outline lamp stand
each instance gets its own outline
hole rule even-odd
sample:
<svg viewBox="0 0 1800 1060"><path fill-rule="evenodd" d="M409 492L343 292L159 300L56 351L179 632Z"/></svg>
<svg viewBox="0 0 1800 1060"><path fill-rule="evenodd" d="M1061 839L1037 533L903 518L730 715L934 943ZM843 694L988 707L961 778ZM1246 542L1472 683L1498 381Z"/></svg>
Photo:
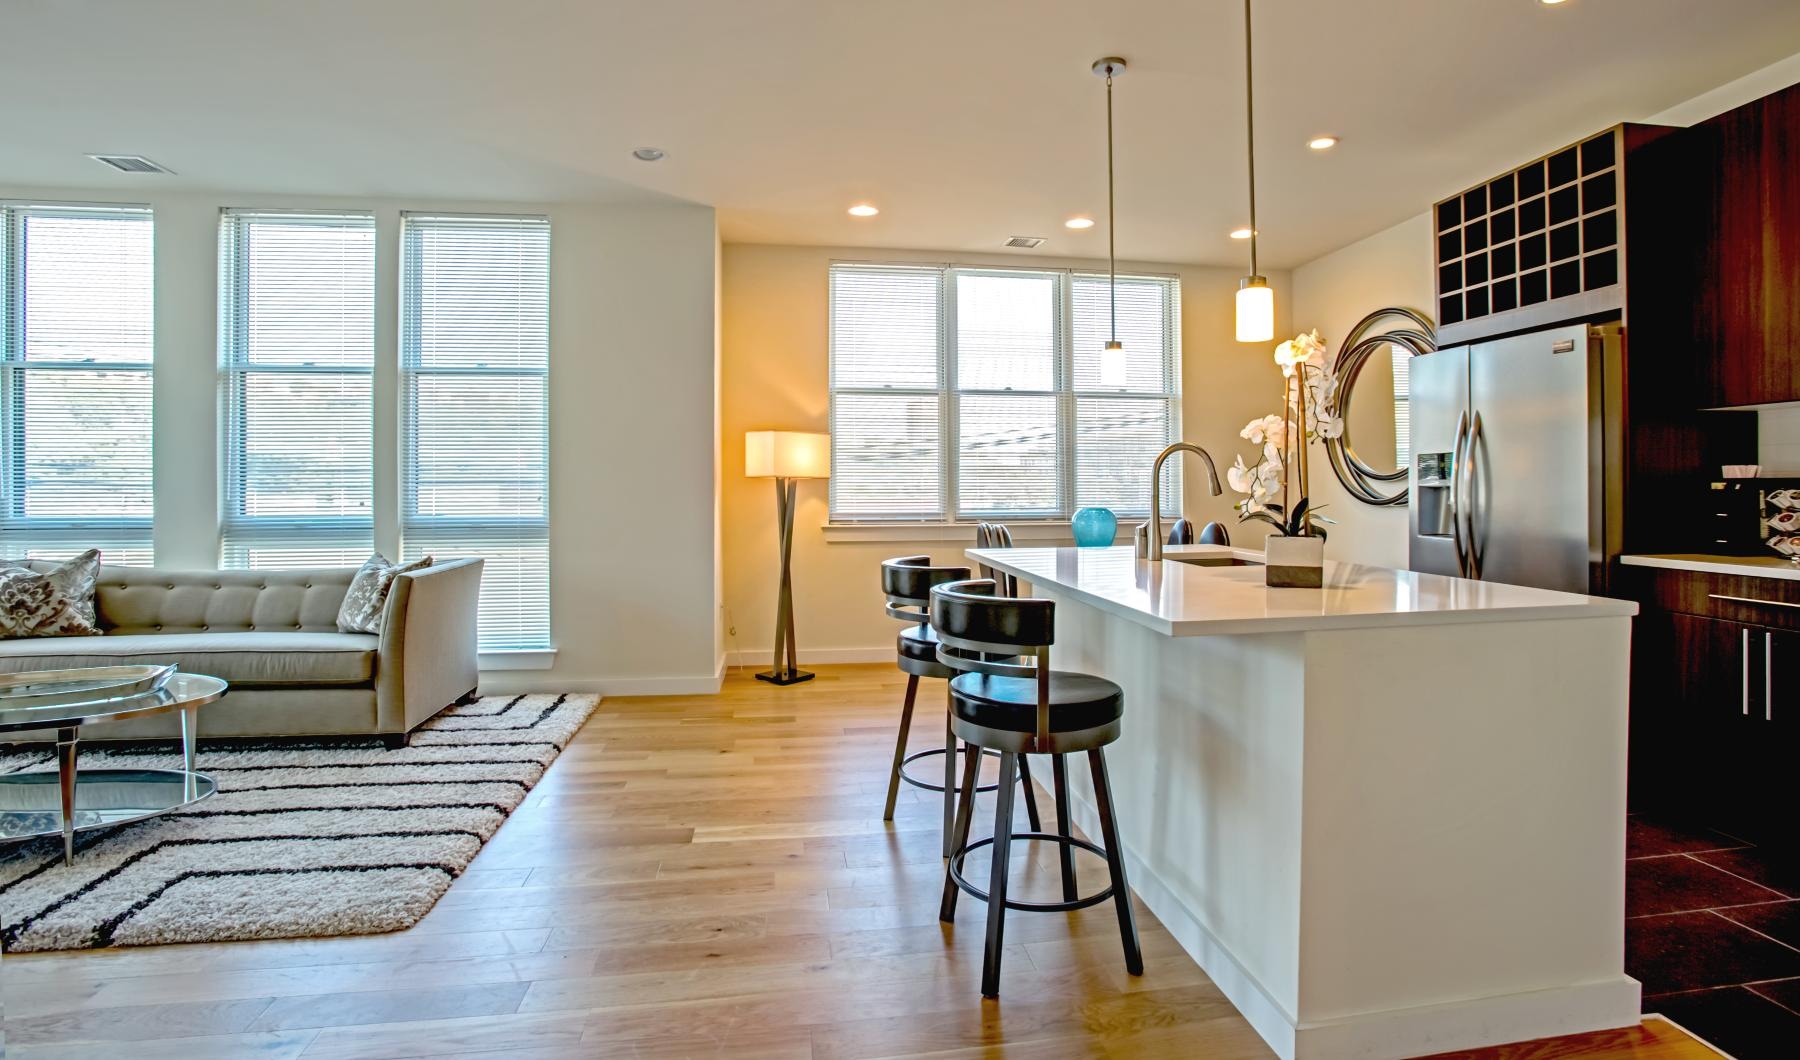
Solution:
<svg viewBox="0 0 1800 1060"><path fill-rule="evenodd" d="M814 678L814 673L798 669L794 627L791 573L791 557L797 485L797 479L778 476L775 480L781 565L775 640L771 670L756 673L756 678L780 686L799 683Z"/></svg>

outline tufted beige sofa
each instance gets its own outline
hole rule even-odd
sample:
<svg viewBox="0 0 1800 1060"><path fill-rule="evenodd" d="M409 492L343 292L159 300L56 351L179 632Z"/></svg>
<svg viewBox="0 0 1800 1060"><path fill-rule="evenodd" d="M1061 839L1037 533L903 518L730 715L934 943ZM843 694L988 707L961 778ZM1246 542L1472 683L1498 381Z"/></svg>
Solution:
<svg viewBox="0 0 1800 1060"><path fill-rule="evenodd" d="M397 746L415 726L477 689L476 627L482 560L461 558L397 577L389 593L380 635L336 632L336 618L355 568L276 571L176 571L104 565L94 597L101 636L0 640L0 673L141 662L177 664L183 671L213 675L231 683L226 698L201 710L202 737L380 734ZM177 718L167 715L85 727L82 739L143 739L178 735Z"/></svg>

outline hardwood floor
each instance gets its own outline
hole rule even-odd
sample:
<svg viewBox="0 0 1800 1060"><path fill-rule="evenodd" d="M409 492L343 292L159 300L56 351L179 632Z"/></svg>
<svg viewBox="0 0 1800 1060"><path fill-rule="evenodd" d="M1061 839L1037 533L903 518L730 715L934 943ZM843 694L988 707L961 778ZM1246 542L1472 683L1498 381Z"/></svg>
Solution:
<svg viewBox="0 0 1800 1060"><path fill-rule="evenodd" d="M904 786L893 826L880 819L903 678L889 665L824 667L811 683L781 689L734 674L720 696L608 699L540 784L433 911L412 930L384 936L119 949L5 957L6 1043L16 1057L381 1058L452 1055L529 1060L568 1057L730 1057L736 1060L885 1057L1262 1057L1270 1054L1256 1034L1147 910L1139 909L1146 975L1127 976L1109 904L1065 916L1016 913L1009 918L1001 1003L979 998L983 904L964 899L953 930L936 921L942 876L937 795ZM1669 1060L1716 1056L1664 1022L1649 1020L1640 1028L1473 1053L1494 1058L1597 1056ZM1053 899L1059 887L1054 852L1019 849L1015 890L1019 897ZM938 740L941 686L926 682L914 747ZM1102 862L1081 856L1085 881L1103 877Z"/></svg>

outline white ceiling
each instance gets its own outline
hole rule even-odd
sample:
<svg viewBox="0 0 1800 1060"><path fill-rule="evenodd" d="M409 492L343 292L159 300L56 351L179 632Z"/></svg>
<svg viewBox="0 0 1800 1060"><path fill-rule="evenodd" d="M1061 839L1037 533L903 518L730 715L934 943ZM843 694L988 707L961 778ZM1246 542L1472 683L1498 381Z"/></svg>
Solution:
<svg viewBox="0 0 1800 1060"><path fill-rule="evenodd" d="M1120 256L1135 260L1238 264L1247 251L1225 233L1245 221L1241 5L1232 0L8 0L0 19L9 47L0 71L0 185L95 188L127 197L150 187L489 201L687 201L716 205L725 240L992 251L1010 234L1049 236L1041 254L1104 256L1105 226L1069 233L1060 222L1076 212L1104 218L1103 85L1087 68L1100 55L1124 55L1132 69L1116 86ZM1441 0L1257 0L1259 211L1267 266L1293 266L1420 211L1437 197L1613 122L1647 116L1800 50L1800 2L1784 0ZM88 153L142 153L179 172L174 178L117 176L82 156ZM1317 156L1303 142L1321 131L1344 138L1337 150ZM852 220L843 210L858 199L879 204L879 218ZM663 163L635 162L630 150L651 144L669 152Z"/></svg>

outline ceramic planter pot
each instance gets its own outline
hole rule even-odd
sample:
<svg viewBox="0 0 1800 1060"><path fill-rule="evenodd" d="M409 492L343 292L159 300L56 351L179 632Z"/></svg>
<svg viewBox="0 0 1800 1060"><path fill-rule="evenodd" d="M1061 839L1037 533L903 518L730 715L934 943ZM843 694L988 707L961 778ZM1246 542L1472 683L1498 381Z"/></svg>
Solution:
<svg viewBox="0 0 1800 1060"><path fill-rule="evenodd" d="M1324 538L1316 536L1293 536L1271 535L1265 541L1265 562L1266 584L1271 587L1321 588L1323 583Z"/></svg>

